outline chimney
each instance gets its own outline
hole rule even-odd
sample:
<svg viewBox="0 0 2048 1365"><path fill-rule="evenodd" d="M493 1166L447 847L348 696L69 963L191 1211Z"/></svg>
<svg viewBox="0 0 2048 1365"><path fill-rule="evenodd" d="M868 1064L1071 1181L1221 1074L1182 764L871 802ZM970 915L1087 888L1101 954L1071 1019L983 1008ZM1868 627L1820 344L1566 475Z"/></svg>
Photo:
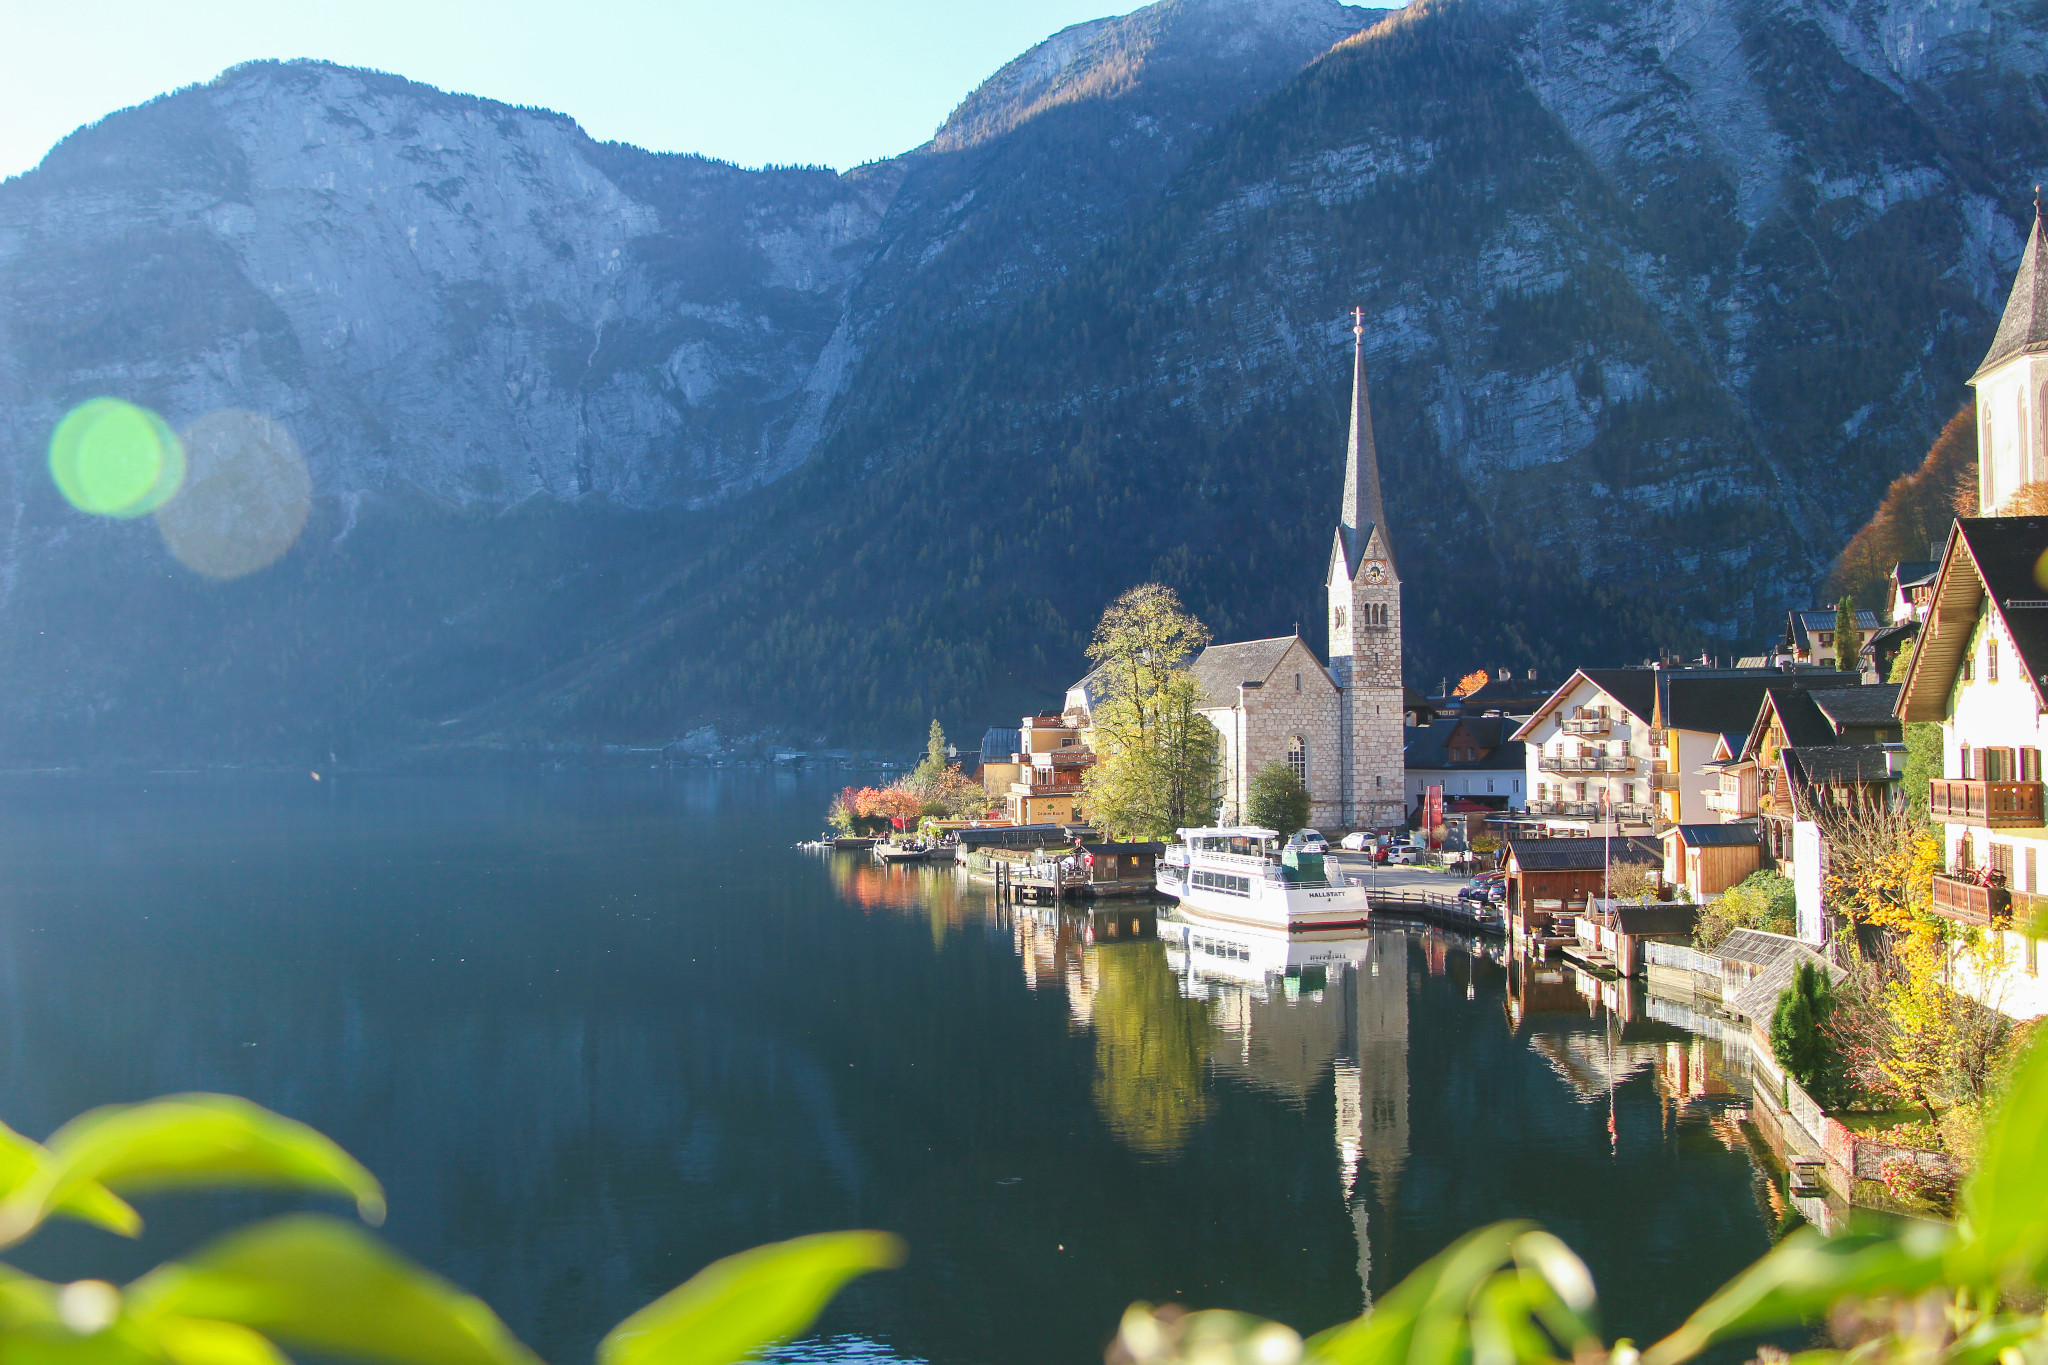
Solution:
<svg viewBox="0 0 2048 1365"><path fill-rule="evenodd" d="M1500 668L1497 674L1497 682L1505 683L1511 680L1511 671L1505 668Z"/></svg>
<svg viewBox="0 0 2048 1365"><path fill-rule="evenodd" d="M1532 682L1537 682L1537 670L1532 668L1527 671L1527 681Z"/></svg>

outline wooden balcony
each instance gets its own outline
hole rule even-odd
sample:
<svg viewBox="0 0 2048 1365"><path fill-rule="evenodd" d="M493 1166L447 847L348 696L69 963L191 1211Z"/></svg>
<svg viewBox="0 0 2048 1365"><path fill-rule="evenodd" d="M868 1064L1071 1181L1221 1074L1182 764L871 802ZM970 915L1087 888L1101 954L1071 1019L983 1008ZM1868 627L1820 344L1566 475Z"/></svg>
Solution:
<svg viewBox="0 0 2048 1365"><path fill-rule="evenodd" d="M1680 789L1682 775L1674 772L1653 772L1650 776L1650 787L1656 791L1675 791Z"/></svg>
<svg viewBox="0 0 2048 1365"><path fill-rule="evenodd" d="M1563 733L1575 735L1607 735L1612 727L1611 719L1604 716L1587 715L1564 719L1561 726Z"/></svg>
<svg viewBox="0 0 2048 1365"><path fill-rule="evenodd" d="M1057 768L1079 768L1091 765L1096 761L1095 753L1085 748L1076 746L1041 753L1036 756L1044 759L1046 766Z"/></svg>
<svg viewBox="0 0 2048 1365"><path fill-rule="evenodd" d="M1938 822L1969 825L1986 828L2035 828L2043 825L2043 785L2039 782L1990 782L1978 780L1936 779L1930 782L1930 816Z"/></svg>
<svg viewBox="0 0 2048 1365"><path fill-rule="evenodd" d="M2008 921L2011 913L2012 894L2004 888L1984 886L1963 878L1938 873L1933 875L1931 907L1936 913L1965 924L1987 926Z"/></svg>
<svg viewBox="0 0 2048 1365"><path fill-rule="evenodd" d="M1719 814L1737 817L1747 817L1757 814L1756 801L1741 792L1717 789L1705 793L1704 802L1707 808Z"/></svg>

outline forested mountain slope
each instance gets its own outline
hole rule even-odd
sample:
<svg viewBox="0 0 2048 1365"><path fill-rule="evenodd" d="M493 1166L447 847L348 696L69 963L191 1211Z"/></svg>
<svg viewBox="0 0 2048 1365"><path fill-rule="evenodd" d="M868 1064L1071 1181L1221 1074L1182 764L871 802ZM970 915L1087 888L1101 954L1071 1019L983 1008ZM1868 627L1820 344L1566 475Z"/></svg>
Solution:
<svg viewBox="0 0 2048 1365"><path fill-rule="evenodd" d="M1421 0L1389 18L1316 0L1171 0L1056 36L971 95L927 147L858 172L750 171L591 143L564 120L317 65L247 69L82 131L35 173L0 186L0 396L11 505L0 572L0 750L50 756L271 754L490 740L666 739L706 720L784 727L793 738L906 738L935 712L957 727L1013 715L1067 682L1100 604L1134 580L1164 578L1224 636L1303 631L1320 648L1320 578L1340 472L1351 305L1361 306L1417 680L1487 664L1559 667L1752 642L1801 599L1956 407L2001 306L2031 186L2047 163L2042 18L2026 3L1717 0L1619 7L1590 0ZM185 420L225 403L283 418L306 447L316 506L301 542L271 570L224 586L181 577L143 524L85 524L48 490L39 442L66 403L111 390Z"/></svg>

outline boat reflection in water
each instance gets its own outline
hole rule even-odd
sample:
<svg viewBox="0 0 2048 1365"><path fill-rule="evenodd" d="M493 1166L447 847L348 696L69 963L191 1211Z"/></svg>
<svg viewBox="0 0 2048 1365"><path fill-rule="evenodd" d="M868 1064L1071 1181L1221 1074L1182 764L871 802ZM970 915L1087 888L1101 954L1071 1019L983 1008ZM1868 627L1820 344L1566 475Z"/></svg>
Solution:
<svg viewBox="0 0 2048 1365"><path fill-rule="evenodd" d="M840 890L855 906L929 918L935 943L968 926L1010 946L1029 990L1062 993L1070 1027L1092 1039L1094 1109L1119 1144L1149 1162L1183 1162L1192 1180L1271 1155L1232 1136L1220 1149L1210 1139L1251 1101L1271 1101L1322 1124L1335 1170L1325 1195L1306 1188L1296 1197L1339 1204L1349 1225L1358 1303L1365 1307L1440 1242L1445 1189L1470 1197L1456 1231L1500 1216L1503 1208L1578 1217L1594 1197L1610 1217L1631 1206L1661 1218L1644 1182L1661 1180L1658 1151L1700 1150L1679 1131L1711 1130L1711 1146L1752 1174L1761 1226L1776 1223L1784 1211L1739 1124L1747 1087L1747 1056L1737 1030L1685 1003L1649 996L1640 985L1515 956L1500 942L1395 921L1320 930L1266 928L1202 914L1196 907L1122 902L1100 909L1006 905L950 867L884 868L849 858L833 869Z"/></svg>
<svg viewBox="0 0 2048 1365"><path fill-rule="evenodd" d="M1229 926L1184 910L1162 916L1160 933L1184 996L1208 1004L1221 1039L1212 1059L1218 1072L1234 1076L1254 1089L1303 1106L1326 1085L1334 1089L1334 1133L1343 1201L1354 1227L1361 1297L1369 1307L1372 1293L1371 1205L1392 1209L1409 1152L1409 929L1299 931Z"/></svg>

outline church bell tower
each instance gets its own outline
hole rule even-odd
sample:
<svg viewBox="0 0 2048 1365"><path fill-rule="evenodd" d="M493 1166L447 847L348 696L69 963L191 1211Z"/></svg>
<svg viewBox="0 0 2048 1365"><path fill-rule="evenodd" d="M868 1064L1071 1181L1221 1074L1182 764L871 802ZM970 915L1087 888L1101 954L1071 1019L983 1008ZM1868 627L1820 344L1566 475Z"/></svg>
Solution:
<svg viewBox="0 0 2048 1365"><path fill-rule="evenodd" d="M1402 642L1400 586L1386 524L1364 364L1362 309L1355 309L1353 389L1343 497L1327 575L1330 670L1342 692L1340 735L1343 822L1350 828L1381 828L1405 819Z"/></svg>

